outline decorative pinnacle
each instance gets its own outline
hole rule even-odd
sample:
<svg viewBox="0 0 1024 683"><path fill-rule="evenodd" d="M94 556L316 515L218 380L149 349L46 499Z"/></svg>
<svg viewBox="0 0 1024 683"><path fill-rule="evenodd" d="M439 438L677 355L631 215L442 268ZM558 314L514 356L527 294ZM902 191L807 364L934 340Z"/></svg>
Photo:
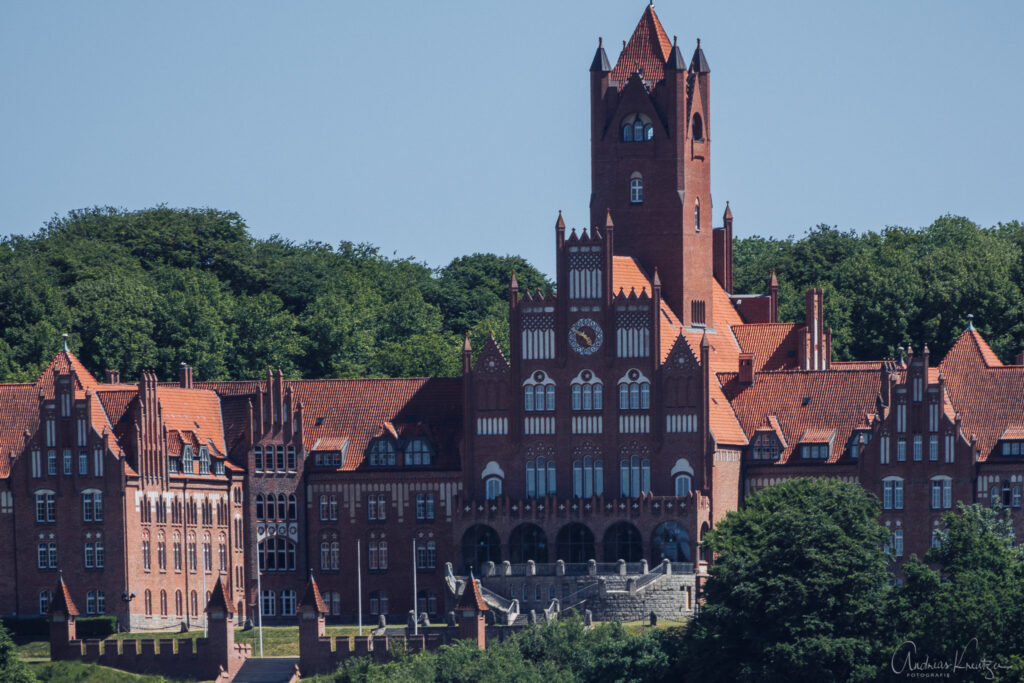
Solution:
<svg viewBox="0 0 1024 683"><path fill-rule="evenodd" d="M676 46L678 45L678 39L677 35L674 35L673 38L673 45Z"/></svg>
<svg viewBox="0 0 1024 683"><path fill-rule="evenodd" d="M599 36L599 48L603 47L603 37Z"/></svg>
<svg viewBox="0 0 1024 683"><path fill-rule="evenodd" d="M974 318L973 314L968 314L966 317L968 322L967 329L970 330L974 330L973 319Z"/></svg>
<svg viewBox="0 0 1024 683"><path fill-rule="evenodd" d="M64 333L62 334L63 342L63 351L67 352L70 350L69 349L67 341L68 337L68 333Z"/></svg>

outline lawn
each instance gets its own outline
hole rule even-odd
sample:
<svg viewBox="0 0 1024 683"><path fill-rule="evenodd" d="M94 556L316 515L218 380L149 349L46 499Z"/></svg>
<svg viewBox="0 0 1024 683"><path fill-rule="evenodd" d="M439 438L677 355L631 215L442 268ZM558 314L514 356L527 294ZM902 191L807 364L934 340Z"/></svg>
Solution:
<svg viewBox="0 0 1024 683"><path fill-rule="evenodd" d="M163 677L128 673L117 669L91 664L67 661L61 662L41 662L35 661L28 664L29 668L41 682L106 683L170 683L170 680Z"/></svg>

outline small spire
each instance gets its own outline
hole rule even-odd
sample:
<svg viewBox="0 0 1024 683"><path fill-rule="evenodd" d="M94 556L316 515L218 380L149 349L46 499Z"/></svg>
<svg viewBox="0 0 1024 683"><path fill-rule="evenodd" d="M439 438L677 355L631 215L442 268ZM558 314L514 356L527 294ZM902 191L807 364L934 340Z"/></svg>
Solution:
<svg viewBox="0 0 1024 683"><path fill-rule="evenodd" d="M605 228L614 228L614 224L611 217L610 208L606 210L606 217Z"/></svg>
<svg viewBox="0 0 1024 683"><path fill-rule="evenodd" d="M657 288L661 288L661 283L659 275L658 269L659 268L655 267L654 271L652 287Z"/></svg>
<svg viewBox="0 0 1024 683"><path fill-rule="evenodd" d="M771 287L777 287L778 285L778 281L776 275L775 269L773 268L771 272L770 283L769 283Z"/></svg>
<svg viewBox="0 0 1024 683"><path fill-rule="evenodd" d="M562 216L562 212L559 208L558 212L558 216L556 222L555 228L558 229L564 230L566 227Z"/></svg>
<svg viewBox="0 0 1024 683"><path fill-rule="evenodd" d="M703 74L711 72L701 46L701 41L699 37L697 40L697 46L691 60L691 71L697 74Z"/></svg>
<svg viewBox="0 0 1024 683"><path fill-rule="evenodd" d="M707 338L707 328L705 327L703 331L700 346L702 350L709 348L710 344Z"/></svg>
<svg viewBox="0 0 1024 683"><path fill-rule="evenodd" d="M967 326L967 330L974 330L973 319L974 318L973 314L967 314L966 318L968 322Z"/></svg>
<svg viewBox="0 0 1024 683"><path fill-rule="evenodd" d="M603 41L602 37L599 37L599 44L590 67L590 71L593 72L605 73L611 71L611 67L606 53L603 47Z"/></svg>
<svg viewBox="0 0 1024 683"><path fill-rule="evenodd" d="M65 352L69 352L68 341L67 343L68 337L68 333L64 333L62 334L63 342L63 351Z"/></svg>
<svg viewBox="0 0 1024 683"><path fill-rule="evenodd" d="M466 353L471 352L471 346L469 334L470 333L466 332L464 340L463 352Z"/></svg>
<svg viewBox="0 0 1024 683"><path fill-rule="evenodd" d="M728 200L727 199L727 204L725 209L724 216L725 219L732 219L733 216L731 210L730 205Z"/></svg>
<svg viewBox="0 0 1024 683"><path fill-rule="evenodd" d="M515 271L513 269L510 284L510 289L515 290L519 290L519 285Z"/></svg>
<svg viewBox="0 0 1024 683"><path fill-rule="evenodd" d="M666 62L666 67L668 70L681 71L687 71L687 64L678 46L678 41L676 36L673 37L673 46Z"/></svg>

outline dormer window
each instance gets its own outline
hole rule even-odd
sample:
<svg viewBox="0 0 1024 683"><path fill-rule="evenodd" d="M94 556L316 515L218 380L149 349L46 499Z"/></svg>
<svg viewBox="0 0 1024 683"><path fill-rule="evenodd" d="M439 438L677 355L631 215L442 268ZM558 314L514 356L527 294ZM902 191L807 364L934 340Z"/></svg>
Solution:
<svg viewBox="0 0 1024 683"><path fill-rule="evenodd" d="M1002 455L1007 456L1017 456L1024 455L1024 441L1016 441L1004 440L1002 443Z"/></svg>
<svg viewBox="0 0 1024 683"><path fill-rule="evenodd" d="M182 466L184 474L192 474L194 470L193 461L194 463L194 457L192 445L185 445L183 450L182 459Z"/></svg>
<svg viewBox="0 0 1024 683"><path fill-rule="evenodd" d="M385 436L372 440L367 450L367 457L371 466L396 466L396 450L392 441Z"/></svg>
<svg viewBox="0 0 1024 683"><path fill-rule="evenodd" d="M642 176L638 171L631 174L630 185L630 203L637 204L643 203L643 180Z"/></svg>
<svg viewBox="0 0 1024 683"><path fill-rule="evenodd" d="M641 114L630 114L623 119L622 126L622 142L644 142L653 139L654 132L651 119L645 115Z"/></svg>
<svg viewBox="0 0 1024 683"><path fill-rule="evenodd" d="M208 450L206 446L201 446L199 450L199 455L200 475L206 475L210 474L210 458Z"/></svg>
<svg viewBox="0 0 1024 683"><path fill-rule="evenodd" d="M774 433L766 432L755 434L751 449L751 455L753 460L766 460L775 461L780 459L782 449L780 441Z"/></svg>
<svg viewBox="0 0 1024 683"><path fill-rule="evenodd" d="M406 466L429 466L432 464L433 450L427 440L421 437L412 439L406 446L404 453Z"/></svg>

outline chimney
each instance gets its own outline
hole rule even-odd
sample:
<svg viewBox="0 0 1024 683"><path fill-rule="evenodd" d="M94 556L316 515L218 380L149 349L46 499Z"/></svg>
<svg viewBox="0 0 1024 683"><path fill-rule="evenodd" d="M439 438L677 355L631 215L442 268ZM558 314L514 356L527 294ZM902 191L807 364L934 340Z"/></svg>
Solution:
<svg viewBox="0 0 1024 683"><path fill-rule="evenodd" d="M743 385L750 386L754 384L755 378L754 368L753 364L754 360L754 353L739 353L739 359L738 380Z"/></svg>
<svg viewBox="0 0 1024 683"><path fill-rule="evenodd" d="M193 376L192 369L186 363L182 362L179 368L179 384L181 388L187 389L191 389L193 385Z"/></svg>
<svg viewBox="0 0 1024 683"><path fill-rule="evenodd" d="M118 370L107 369L105 372L105 383L115 385L120 383L120 374Z"/></svg>

